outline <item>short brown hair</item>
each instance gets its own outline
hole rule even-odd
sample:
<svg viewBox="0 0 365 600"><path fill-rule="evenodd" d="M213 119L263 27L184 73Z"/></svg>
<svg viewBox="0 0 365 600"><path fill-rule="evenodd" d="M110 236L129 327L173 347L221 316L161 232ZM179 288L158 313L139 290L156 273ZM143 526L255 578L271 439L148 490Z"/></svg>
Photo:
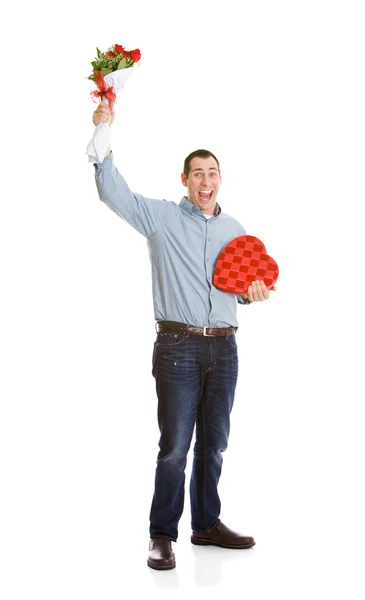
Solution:
<svg viewBox="0 0 365 600"><path fill-rule="evenodd" d="M207 150L203 149L198 149L187 156L184 162L184 173L187 178L189 176L191 160L196 157L203 158L207 158L211 157L214 158L217 163L219 174L220 172L220 167L219 162L215 155L211 152Z"/></svg>

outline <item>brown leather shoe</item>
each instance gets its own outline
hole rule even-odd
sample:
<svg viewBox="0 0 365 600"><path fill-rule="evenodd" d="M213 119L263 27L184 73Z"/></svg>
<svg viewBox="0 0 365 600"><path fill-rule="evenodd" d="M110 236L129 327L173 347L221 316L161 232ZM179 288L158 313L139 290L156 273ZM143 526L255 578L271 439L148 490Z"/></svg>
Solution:
<svg viewBox="0 0 365 600"><path fill-rule="evenodd" d="M249 548L255 545L254 537L245 536L238 534L227 527L219 520L216 526L210 532L192 531L191 542L196 545L213 545L225 548L240 549Z"/></svg>
<svg viewBox="0 0 365 600"><path fill-rule="evenodd" d="M170 540L162 538L156 538L150 540L149 547L149 553L147 562L148 566L154 569L161 570L173 569L176 565L174 552L172 551L171 542Z"/></svg>

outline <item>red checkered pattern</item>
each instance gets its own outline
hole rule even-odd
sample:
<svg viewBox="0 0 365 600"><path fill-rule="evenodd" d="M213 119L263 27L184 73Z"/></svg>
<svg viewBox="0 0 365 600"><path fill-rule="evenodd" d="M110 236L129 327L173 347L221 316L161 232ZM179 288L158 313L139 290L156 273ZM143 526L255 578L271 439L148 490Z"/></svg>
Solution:
<svg viewBox="0 0 365 600"><path fill-rule="evenodd" d="M236 238L227 244L220 254L215 265L213 283L217 288L223 291L236 294L246 294L251 283L255 280L263 280L268 289L274 286L278 278L279 271L278 266L274 259L267 254L265 246L258 238L249 235L245 235Z"/></svg>

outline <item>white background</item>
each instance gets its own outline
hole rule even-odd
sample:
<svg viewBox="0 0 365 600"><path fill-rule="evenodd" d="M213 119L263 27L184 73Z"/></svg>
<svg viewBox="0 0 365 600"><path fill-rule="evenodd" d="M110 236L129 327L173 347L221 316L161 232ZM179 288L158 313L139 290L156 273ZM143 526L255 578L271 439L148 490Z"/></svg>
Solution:
<svg viewBox="0 0 365 600"><path fill-rule="evenodd" d="M364 266L361 211L364 199L364 23L361 1L166 2L51 3L9 4L2 40L1 215L1 438L1 599L114 599L142 597L220 597L230 594L253 599L364 598L364 484L363 288ZM141 64L118 98L112 131L114 162L135 192L179 202L185 191L179 180L185 156L197 148L208 148L220 159L223 181L218 199L224 211L238 219L250 233L260 237L281 268L278 289L266 303L237 307L240 372L232 418L231 435L221 478L222 521L230 527L255 538L257 546L244 552L191 546L188 489L175 550L178 568L160 573L147 568L149 514L158 446L155 383L150 371L155 335L149 258L145 239L99 201L92 167L84 153L93 131L90 72L97 48L105 49L114 43L142 50Z"/></svg>

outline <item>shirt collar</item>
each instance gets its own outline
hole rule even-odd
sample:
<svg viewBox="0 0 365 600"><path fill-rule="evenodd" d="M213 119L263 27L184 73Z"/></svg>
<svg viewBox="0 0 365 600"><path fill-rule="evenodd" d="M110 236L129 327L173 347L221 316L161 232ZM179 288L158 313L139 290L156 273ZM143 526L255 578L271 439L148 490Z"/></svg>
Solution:
<svg viewBox="0 0 365 600"><path fill-rule="evenodd" d="M198 213L203 214L201 210L196 206L190 202L188 200L186 196L184 196L181 200L179 204L180 207L187 212L191 214L194 213ZM216 201L215 211L213 216L218 216L221 212L221 206Z"/></svg>

